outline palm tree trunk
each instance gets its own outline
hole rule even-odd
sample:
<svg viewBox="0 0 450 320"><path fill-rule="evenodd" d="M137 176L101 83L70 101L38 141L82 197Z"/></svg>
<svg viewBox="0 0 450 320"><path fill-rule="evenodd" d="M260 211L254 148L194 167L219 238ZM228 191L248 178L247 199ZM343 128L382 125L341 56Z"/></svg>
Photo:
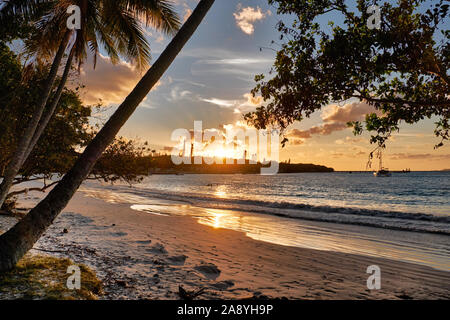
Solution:
<svg viewBox="0 0 450 320"><path fill-rule="evenodd" d="M195 10L158 59L148 71L88 146L69 172L65 175L59 184L34 208L12 228L0 236L0 271L5 271L13 268L20 259L34 244L51 224L58 214L62 211L73 196L83 181L89 174L95 163L137 107L154 86L168 68L184 46L194 33L213 4L215 0L200 0Z"/></svg>
<svg viewBox="0 0 450 320"><path fill-rule="evenodd" d="M49 74L45 82L42 94L38 102L32 117L25 130L11 159L6 168L2 183L0 185L0 209L3 204L11 187L15 177L16 177L24 161L23 160L33 136L41 118L58 72L65 50L71 34L71 32L67 31L64 36L63 40L62 40L57 53L54 58Z"/></svg>
<svg viewBox="0 0 450 320"><path fill-rule="evenodd" d="M23 165L36 145L40 137L44 131L52 117L57 107L59 102L66 83L71 69L74 56L75 52L75 47L72 47L66 62L65 68L56 92L55 93L52 101L47 111L43 114L38 126L28 147L23 159L21 166Z"/></svg>

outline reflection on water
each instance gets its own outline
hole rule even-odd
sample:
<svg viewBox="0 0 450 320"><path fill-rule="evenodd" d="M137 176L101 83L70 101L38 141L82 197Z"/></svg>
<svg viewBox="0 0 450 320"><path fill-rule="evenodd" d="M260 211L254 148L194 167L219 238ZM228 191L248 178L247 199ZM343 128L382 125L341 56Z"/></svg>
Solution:
<svg viewBox="0 0 450 320"><path fill-rule="evenodd" d="M219 198L226 199L227 197L227 193L226 186L222 185L218 185L220 186L217 186L215 191L214 194L215 196Z"/></svg>
<svg viewBox="0 0 450 320"><path fill-rule="evenodd" d="M132 204L131 209L138 211L140 211L150 213L156 215L164 216L168 216L170 215L159 211L164 209L165 208L161 206L149 205L133 205Z"/></svg>
<svg viewBox="0 0 450 320"><path fill-rule="evenodd" d="M109 203L128 203L132 202L139 203L148 203L149 198L147 198L132 194L126 194L120 193L105 189L101 190L89 189L91 188L80 187L80 191L84 192L88 196L103 200Z"/></svg>
<svg viewBox="0 0 450 320"><path fill-rule="evenodd" d="M198 221L199 223L213 227L217 229L220 228L236 230L239 223L239 217L231 211L227 210L215 209L195 208L198 212Z"/></svg>
<svg viewBox="0 0 450 320"><path fill-rule="evenodd" d="M355 226L348 226L302 221L292 219L227 210L203 208L195 208L199 223L216 228L223 228L243 232L251 238L280 245L341 252L373 256L413 262L430 266L440 269L450 271L450 254L445 237L428 234L416 234L417 239L404 238L402 232Z"/></svg>
<svg viewBox="0 0 450 320"><path fill-rule="evenodd" d="M153 199L130 194L123 194L109 190L98 191L85 189L86 195L114 203L130 203L132 209L157 215L168 216L190 216L196 218L200 224L206 225L217 229L220 228L233 230L245 233L250 238L280 245L341 252L394 259L427 265L450 272L450 253L448 241L448 237L439 235L423 233L416 233L358 226L316 222L241 211L196 207L183 202L160 199ZM226 192L226 189L217 188L215 193Z"/></svg>

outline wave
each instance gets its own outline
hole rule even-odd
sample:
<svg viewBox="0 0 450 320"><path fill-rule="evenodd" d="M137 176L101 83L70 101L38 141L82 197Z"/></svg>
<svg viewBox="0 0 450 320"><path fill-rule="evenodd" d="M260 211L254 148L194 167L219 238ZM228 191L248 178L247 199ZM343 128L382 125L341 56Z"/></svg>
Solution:
<svg viewBox="0 0 450 320"><path fill-rule="evenodd" d="M146 198L156 198L174 201L180 201L195 206L209 208L224 209L266 214L289 218L323 222L349 224L399 230L432 233L450 235L450 216L439 216L423 213L413 213L394 211L388 211L359 208L328 206L318 206L286 202L222 198L213 195L181 192L171 192L155 189L151 189L137 188L133 189L117 186L103 186L112 191L135 195Z"/></svg>

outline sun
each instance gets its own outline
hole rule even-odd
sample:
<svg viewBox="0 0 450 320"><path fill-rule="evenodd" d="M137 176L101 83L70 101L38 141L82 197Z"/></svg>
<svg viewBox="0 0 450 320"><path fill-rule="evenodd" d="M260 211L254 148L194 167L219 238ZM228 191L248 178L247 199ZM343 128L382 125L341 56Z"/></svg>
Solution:
<svg viewBox="0 0 450 320"><path fill-rule="evenodd" d="M239 157L239 151L234 149L220 146L218 147L212 148L208 148L202 152L202 156L205 157L215 158L220 159L238 159Z"/></svg>
<svg viewBox="0 0 450 320"><path fill-rule="evenodd" d="M213 155L218 158L233 158L235 154L235 151L233 150L228 149L224 148L218 148L220 149L213 150Z"/></svg>

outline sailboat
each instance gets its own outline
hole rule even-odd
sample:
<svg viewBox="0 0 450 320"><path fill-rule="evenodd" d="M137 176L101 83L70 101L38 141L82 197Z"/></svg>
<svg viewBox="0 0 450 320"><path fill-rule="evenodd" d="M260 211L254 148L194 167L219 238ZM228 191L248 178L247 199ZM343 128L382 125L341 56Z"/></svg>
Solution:
<svg viewBox="0 0 450 320"><path fill-rule="evenodd" d="M382 153L380 150L378 155L379 159L379 170L374 172L374 176L379 177L390 177L391 175L391 173L388 168L384 168L382 164Z"/></svg>

